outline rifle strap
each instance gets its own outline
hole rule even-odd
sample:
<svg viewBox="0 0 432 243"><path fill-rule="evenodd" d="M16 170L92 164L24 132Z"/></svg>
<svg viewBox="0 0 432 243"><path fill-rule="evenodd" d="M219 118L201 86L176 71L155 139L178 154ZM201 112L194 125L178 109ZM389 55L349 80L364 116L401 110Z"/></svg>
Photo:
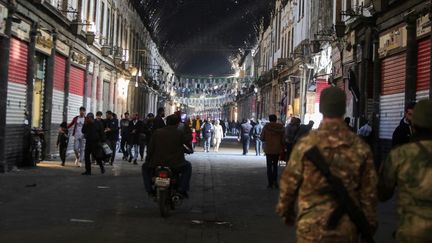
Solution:
<svg viewBox="0 0 432 243"><path fill-rule="evenodd" d="M421 143L420 141L417 141L416 144L420 149L420 150L423 154L427 156L428 160L428 161L432 162L431 160L432 156L432 153L428 151L426 147L422 144Z"/></svg>
<svg viewBox="0 0 432 243"><path fill-rule="evenodd" d="M330 170L329 166L323 156L320 152L317 146L313 146L313 147L305 152L305 157L312 162L315 166L322 174L326 179L327 182L332 189L335 196L336 196L336 191L343 195L344 198L348 198L352 200L345 187L342 183L337 183L336 180L337 177L332 174ZM336 200L339 204L338 206L330 217L327 223L329 228L333 227L336 228L339 221L342 216L346 213L350 216L351 220L356 226L359 231L366 242L374 242L372 235L368 232L359 230L366 227L369 232L370 226L367 222L363 222L365 227L362 227L361 223L362 219L366 219L363 211L357 206L352 203L352 211L357 211L360 215L355 216L355 213L348 210L341 205L341 204L345 202Z"/></svg>

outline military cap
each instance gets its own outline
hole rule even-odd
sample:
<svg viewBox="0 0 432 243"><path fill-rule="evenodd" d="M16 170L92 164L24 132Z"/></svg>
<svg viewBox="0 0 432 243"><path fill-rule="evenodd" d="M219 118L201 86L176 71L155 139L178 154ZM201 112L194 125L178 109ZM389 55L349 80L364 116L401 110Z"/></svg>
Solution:
<svg viewBox="0 0 432 243"><path fill-rule="evenodd" d="M422 101L418 102L414 108L412 121L413 125L424 128L431 129L432 129L432 101L430 100L420 100Z"/></svg>
<svg viewBox="0 0 432 243"><path fill-rule="evenodd" d="M346 108L346 93L339 88L335 87L330 87L325 89L321 92L320 99L319 110L324 116L331 117L341 117L345 114Z"/></svg>

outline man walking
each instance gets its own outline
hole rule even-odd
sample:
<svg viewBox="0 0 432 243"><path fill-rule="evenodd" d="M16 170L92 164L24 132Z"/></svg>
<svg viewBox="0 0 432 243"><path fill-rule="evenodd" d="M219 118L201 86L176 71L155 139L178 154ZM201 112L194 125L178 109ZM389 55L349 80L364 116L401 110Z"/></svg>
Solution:
<svg viewBox="0 0 432 243"><path fill-rule="evenodd" d="M289 161L280 181L280 195L276 210L279 215L284 218L286 224L296 225L296 232L297 242L359 242L360 235L371 243L372 235L377 226L376 210L377 204L377 177L370 149L364 141L350 130L343 121L346 104L346 95L342 90L336 87L331 87L322 91L319 108L324 118L318 129L312 131L296 143Z"/></svg>
<svg viewBox="0 0 432 243"><path fill-rule="evenodd" d="M213 129L214 129L212 124L209 121L209 119L206 119L201 128L199 129L201 129L204 141L204 152L209 152L211 140Z"/></svg>
<svg viewBox="0 0 432 243"><path fill-rule="evenodd" d="M428 100L423 100L418 103L413 110L412 121L413 133L412 142L398 147L392 151L380 168L380 178L378 187L380 200L386 201L392 198L397 186L398 188L398 201L399 225L396 234L396 242L410 242L423 243L432 242L432 169L432 101Z"/></svg>
<svg viewBox="0 0 432 243"><path fill-rule="evenodd" d="M165 111L163 107L161 107L157 110L157 114L154 120L153 128L154 130L165 127L165 121L163 119L165 116Z"/></svg>
<svg viewBox="0 0 432 243"><path fill-rule="evenodd" d="M243 122L244 123L240 125L240 129L239 138L238 138L242 143L243 151L243 155L247 155L249 149L250 143L250 135L253 127L251 125L249 120L244 119Z"/></svg>
<svg viewBox="0 0 432 243"><path fill-rule="evenodd" d="M94 118L93 113L88 113L85 122L82 129L82 133L84 134L86 139L85 152L85 172L81 175L91 175L91 163L90 154L95 159L100 167L101 173L104 174L105 170L102 160L98 154L100 149L100 143L105 140L105 136L102 122Z"/></svg>
<svg viewBox="0 0 432 243"><path fill-rule="evenodd" d="M119 127L118 120L113 118L113 114L112 111L107 111L106 113L105 128L105 132L107 144L108 144L113 152L111 158L109 158L110 165L113 165L114 159L115 161L116 148L118 137L117 139L118 131Z"/></svg>
<svg viewBox="0 0 432 243"><path fill-rule="evenodd" d="M81 164L84 160L85 139L82 132L82 128L85 122L86 108L84 107L80 107L79 112L79 116L74 117L72 121L67 127L69 129L73 128L73 130L72 134L74 138L74 151L76 160L75 161L75 165L81 167Z"/></svg>
<svg viewBox="0 0 432 243"><path fill-rule="evenodd" d="M124 113L124 118L120 120L121 138L120 148L123 154L123 160L127 160L128 156L127 141L128 141L129 131L129 123L130 125L129 113L127 112Z"/></svg>
<svg viewBox="0 0 432 243"><path fill-rule="evenodd" d="M128 138L129 138L128 142L129 156L129 162L133 161L134 164L137 164L137 162L139 151L140 138L140 134L143 130L143 122L139 120L139 116L138 113L134 113L133 119L130 123L129 128L130 132ZM132 150L134 151L132 155Z"/></svg>
<svg viewBox="0 0 432 243"><path fill-rule="evenodd" d="M278 169L279 155L284 147L284 129L283 124L277 122L277 115L270 115L269 120L270 122L265 125L262 131L260 138L263 142L263 146L266 157L267 168L268 188L274 188L272 187L278 188L277 179L278 173Z"/></svg>
<svg viewBox="0 0 432 243"><path fill-rule="evenodd" d="M393 133L392 138L392 148L408 143L409 143L412 133L411 122L413 114L413 111L416 104L414 103L410 103L406 105L405 110L405 114L403 118L401 119L400 123Z"/></svg>
<svg viewBox="0 0 432 243"><path fill-rule="evenodd" d="M261 154L262 148L262 144L261 135L263 127L261 123L261 120L258 119L257 124L254 126L253 131L253 137L255 141L255 146L256 156L260 156Z"/></svg>

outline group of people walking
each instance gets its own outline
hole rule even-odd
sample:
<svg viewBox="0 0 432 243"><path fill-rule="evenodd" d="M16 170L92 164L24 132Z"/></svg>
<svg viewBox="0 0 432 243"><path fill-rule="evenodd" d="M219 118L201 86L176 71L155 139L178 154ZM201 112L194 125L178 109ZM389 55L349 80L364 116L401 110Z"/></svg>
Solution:
<svg viewBox="0 0 432 243"><path fill-rule="evenodd" d="M119 149L123 155L123 160L136 164L139 157L144 161L144 154L146 146L149 142L152 134L154 130L166 126L163 118L165 115L164 109L160 108L155 116L151 113L141 120L138 113L134 113L131 118L127 111L119 122L117 115L111 111L106 111L104 120L102 111L97 112L95 117L93 113L86 113L86 107L80 107L79 115L73 118L68 125L65 121L61 124L59 129L57 143L61 160L61 166L65 165L67 151L69 139L71 134L73 138L73 148L75 156L75 165L81 167L83 160L85 163L85 170L84 175L91 175L91 162L94 161L100 166L102 174L105 172L104 165L106 163L113 165L119 145ZM104 155L103 144L107 144L111 151L110 156Z"/></svg>
<svg viewBox="0 0 432 243"><path fill-rule="evenodd" d="M203 151L208 153L213 145L214 152L218 152L221 143L227 132L226 126L224 121L220 120L215 120L211 121L210 119L201 120L200 116L196 116L195 118L190 118L186 124L191 128L192 132L192 142L194 150L196 146L200 146L202 140Z"/></svg>

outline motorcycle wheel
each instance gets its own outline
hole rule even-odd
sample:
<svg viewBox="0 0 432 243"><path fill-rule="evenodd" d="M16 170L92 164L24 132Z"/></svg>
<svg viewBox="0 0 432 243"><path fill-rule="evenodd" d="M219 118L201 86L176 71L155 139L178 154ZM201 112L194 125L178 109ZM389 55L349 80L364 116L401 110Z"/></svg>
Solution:
<svg viewBox="0 0 432 243"><path fill-rule="evenodd" d="M167 217L169 216L170 204L169 195L169 191L167 190L158 190L158 202L161 216L163 217Z"/></svg>
<svg viewBox="0 0 432 243"><path fill-rule="evenodd" d="M33 148L31 152L31 161L30 165L32 166L36 166L37 164L38 153L37 149L35 149Z"/></svg>

